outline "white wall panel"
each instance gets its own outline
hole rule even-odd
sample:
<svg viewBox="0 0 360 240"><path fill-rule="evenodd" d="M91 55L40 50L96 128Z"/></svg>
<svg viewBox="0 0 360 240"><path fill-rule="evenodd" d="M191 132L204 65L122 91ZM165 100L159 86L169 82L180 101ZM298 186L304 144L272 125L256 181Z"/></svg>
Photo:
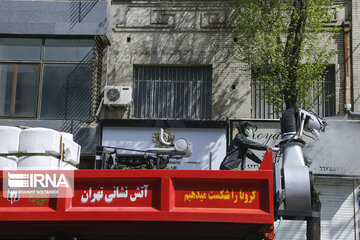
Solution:
<svg viewBox="0 0 360 240"><path fill-rule="evenodd" d="M209 169L210 159L210 151L211 153L211 170L218 170L221 162L226 154L226 129L217 129L173 128L168 130L175 135L175 138L185 138L191 143L193 152L191 157L180 160L180 164L169 164L169 166L175 166L179 169L201 169L205 170ZM102 142L102 146L107 146L127 148L141 150L155 147L155 145L152 141L152 135L160 131L160 128L146 128L142 127L137 128L129 127L107 127L103 129Z"/></svg>

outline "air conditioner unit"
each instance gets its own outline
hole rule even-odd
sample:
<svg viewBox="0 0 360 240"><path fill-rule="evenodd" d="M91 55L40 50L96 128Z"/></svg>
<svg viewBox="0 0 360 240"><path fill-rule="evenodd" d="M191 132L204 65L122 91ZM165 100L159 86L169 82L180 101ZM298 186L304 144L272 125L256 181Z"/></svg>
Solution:
<svg viewBox="0 0 360 240"><path fill-rule="evenodd" d="M132 100L132 88L128 86L105 86L104 93L104 105L119 106L127 105L131 104Z"/></svg>

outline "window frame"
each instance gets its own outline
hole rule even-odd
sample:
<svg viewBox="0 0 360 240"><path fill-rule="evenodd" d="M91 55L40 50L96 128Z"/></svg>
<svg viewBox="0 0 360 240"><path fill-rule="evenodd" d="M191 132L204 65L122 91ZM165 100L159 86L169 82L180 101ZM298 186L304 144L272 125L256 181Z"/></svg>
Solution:
<svg viewBox="0 0 360 240"><path fill-rule="evenodd" d="M40 63L33 63L25 62L27 63L20 62L6 61L0 61L0 65L9 65L13 66L13 71L12 82L11 87L12 87L11 91L10 106L10 115L8 116L0 116L0 119L35 119L37 118L38 108L39 96L39 92L40 76L41 68ZM17 79L18 71L18 66L20 65L27 65L38 66L36 88L35 110L34 117L29 117L21 116L19 117L15 116L16 96Z"/></svg>
<svg viewBox="0 0 360 240"><path fill-rule="evenodd" d="M91 102L89 109L89 114L88 118L84 119L77 119L55 118L57 119L49 118L41 118L42 96L42 92L44 80L44 64L85 64L90 66L93 72L94 71L93 66L94 62L95 48L96 41L94 36L73 36L69 37L51 36L52 37L44 36L1 36L1 38L8 38L31 39L41 39L40 56L40 60L0 60L0 65L38 65L37 88L36 92L35 107L35 112L34 117L18 117L14 116L14 112L11 111L11 109L15 110L15 102L13 105L13 99L17 95L13 96L14 89L12 89L11 98L11 103L10 112L10 116L0 116L0 119L17 119L40 120L81 120L86 121L92 119L91 108ZM45 47L47 39L65 40L92 40L93 42L91 47L92 55L89 61L77 61L55 60L45 60ZM90 85L92 85L94 80L92 76L90 80L91 81ZM91 88L91 96L94 94ZM12 87L13 85L14 79L12 82ZM89 98L89 103L91 100ZM90 74L93 75L93 73Z"/></svg>
<svg viewBox="0 0 360 240"><path fill-rule="evenodd" d="M43 79L41 87L41 98L40 96L39 101L41 104L41 108L39 108L39 110L38 115L39 115L38 119L45 120L87 120L91 119L91 96L93 95L92 88L93 77L92 76L92 72L90 73L91 78L90 76L91 81L89 82L90 88L90 97L88 100L89 107L88 111L89 113L88 118L72 118L68 116L70 115L71 117L71 113L66 114L67 110L65 110L65 116L67 115L68 118L57 118L43 117L41 116L43 108L42 109L44 103L43 103L42 99L44 91L43 92L44 84L44 79L46 66L60 65L73 66L76 68L80 65L82 66L86 65L86 67L90 67L93 72L92 66L93 67L92 63L67 62L66 63L62 62L53 62L49 63L44 61L43 65L42 72L42 79ZM66 106L65 109L73 107L72 106L71 102L68 103L70 104Z"/></svg>

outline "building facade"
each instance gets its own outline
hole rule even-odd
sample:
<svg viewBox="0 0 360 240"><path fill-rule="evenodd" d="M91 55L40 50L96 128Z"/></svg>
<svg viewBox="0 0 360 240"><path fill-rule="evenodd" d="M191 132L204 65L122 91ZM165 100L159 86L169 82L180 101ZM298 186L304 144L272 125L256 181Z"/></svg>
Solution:
<svg viewBox="0 0 360 240"><path fill-rule="evenodd" d="M272 109L260 98L261 93L251 86L251 71L246 71L247 67L236 59L237 38L232 34L232 12L229 2L215 1L112 1L113 26L112 39L112 45L107 49L106 75L104 81L108 86L131 86L133 90L133 103L128 108L120 107L105 108L102 112L102 118L188 119L226 120L228 118L279 118L272 113ZM346 112L344 108L345 100L345 60L344 27L351 23L351 34L355 37L356 23L351 21L356 12L357 4L350 1L337 1L335 7L337 11L331 24L342 27L340 33L333 39L332 48L338 50L339 54L330 60L326 77L325 92L332 95L328 102L317 106L316 110L325 116L343 116ZM356 79L356 71L352 71L351 95L353 110L358 109ZM356 60L352 58L354 62L351 66L356 67ZM197 80L195 75L199 76Z"/></svg>
<svg viewBox="0 0 360 240"><path fill-rule="evenodd" d="M0 108L0 125L39 127L46 127L74 134L75 139L83 148L82 153L84 158L93 158L95 146L99 144L100 132L96 117L99 96L101 89L103 52L105 47L109 45L111 33L110 20L110 4L106 1L9 1L5 0L0 3Z"/></svg>
<svg viewBox="0 0 360 240"><path fill-rule="evenodd" d="M96 146L103 145L142 149L153 147L152 137L162 126L177 136L187 138L193 145L193 156L183 164L171 163L168 167L182 169L217 169L226 152L226 144L229 140L227 119L258 119L279 118L271 113L271 108L260 97L261 93L251 86L251 73L244 64L236 59L237 38L232 34L233 14L229 1L193 0L164 1L152 0L116 0L90 1L24 0L20 1L2 0L0 6L0 125L42 127L47 127L74 134L75 139L82 147L81 168L93 168ZM360 109L360 55L358 46L360 39L360 3L356 0L337 0L334 6L337 10L332 23L342 29L332 42L332 47L340 52L330 62L328 67L326 91L334 96L325 104L319 104L316 110L322 115L332 117L351 118L343 105L351 104L350 111L357 113ZM325 193L322 197L323 204L324 236L328 239L358 239L358 201L359 175L325 173L317 184ZM294 231L299 230L297 239L304 239L305 224L301 222L297 225L291 222L278 234L285 239ZM336 192L333 199L331 190L334 185ZM333 225L342 226L335 229Z"/></svg>
<svg viewBox="0 0 360 240"><path fill-rule="evenodd" d="M2 1L0 30L2 55L0 60L2 76L2 96L0 104L1 123L5 125L20 125L41 126L45 125L70 131L81 131L80 136L92 136L84 138L84 153L94 153L94 147L100 140L98 121L119 120L204 121L224 121L228 119L251 118L277 118L260 96L262 94L251 86L251 72L246 70L247 66L236 59L237 38L232 33L232 24L233 14L228 1L120 1L10 1ZM359 108L359 94L357 66L358 62L356 43L358 31L357 11L359 7L357 1L336 1L337 12L332 23L343 28L332 42L332 47L340 52L330 62L328 67L326 92L332 95L330 101L317 107L316 111L325 116L346 116L345 102L351 104L351 110L356 112ZM121 103L114 100L106 94L113 87L120 89L127 89L127 101ZM32 80L28 82L23 81L27 76ZM93 144L88 144L89 139L94 139ZM346 44L346 35L349 40Z"/></svg>

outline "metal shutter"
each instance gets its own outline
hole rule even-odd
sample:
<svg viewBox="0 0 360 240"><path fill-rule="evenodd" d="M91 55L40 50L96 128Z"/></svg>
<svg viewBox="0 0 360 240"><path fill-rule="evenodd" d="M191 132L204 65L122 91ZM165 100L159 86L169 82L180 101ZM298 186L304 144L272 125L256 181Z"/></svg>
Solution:
<svg viewBox="0 0 360 240"><path fill-rule="evenodd" d="M342 239L346 240L351 239L359 239L359 235L357 227L358 221L354 213L357 212L356 199L354 195L355 180L351 179L327 178L320 178L316 185L316 189L321 192L320 198L322 203L321 220L321 240L332 239ZM306 221L283 221L282 225L277 234L277 240L297 239L301 240L306 239ZM279 224L276 221L275 227Z"/></svg>

